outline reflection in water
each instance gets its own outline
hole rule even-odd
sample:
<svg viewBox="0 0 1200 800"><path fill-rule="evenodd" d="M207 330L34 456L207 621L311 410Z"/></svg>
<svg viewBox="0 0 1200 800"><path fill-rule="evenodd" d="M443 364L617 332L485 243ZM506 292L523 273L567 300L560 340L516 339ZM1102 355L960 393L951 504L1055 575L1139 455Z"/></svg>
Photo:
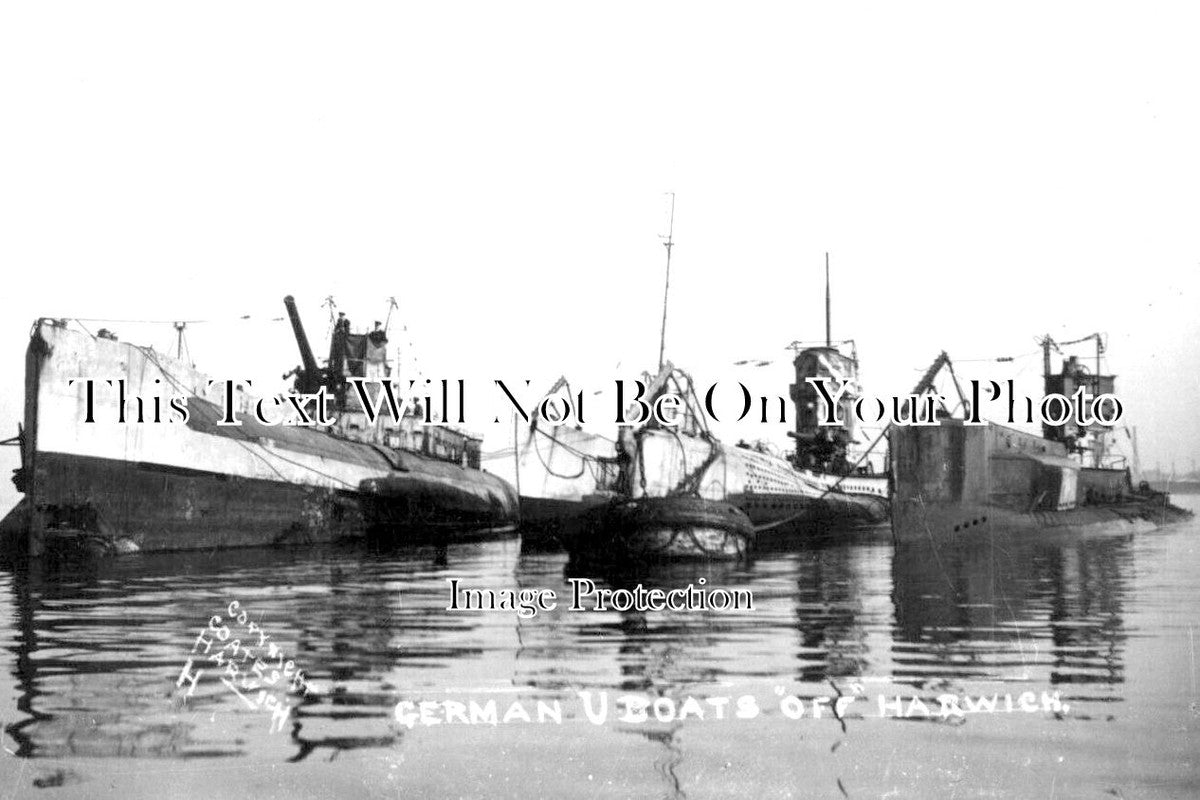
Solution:
<svg viewBox="0 0 1200 800"><path fill-rule="evenodd" d="M644 571L588 573L559 552L523 551L514 539L378 552L363 548L138 556L80 565L34 565L0 574L0 628L5 644L0 692L10 749L23 758L127 757L173 759L219 758L325 762L345 752L398 754L427 729L402 727L392 718L396 703L495 692L506 702L546 700L577 710L579 690L675 699L754 694L768 712L781 687L803 699L842 690L853 682L877 680L920 691L933 684L961 684L963 692L1019 680L1039 689L1067 684L1077 698L1119 702L1128 642L1124 619L1132 582L1135 542L1122 538L932 548L883 540L805 548L741 564L661 565ZM175 683L200 630L235 599L310 679L317 691L292 697L293 713L282 733L269 734L269 714L248 709L208 670L186 701ZM568 610L570 577L589 577L600 586L678 588L705 577L709 586L753 591L755 610L672 612L573 612ZM643 767L655 770L665 796L684 797L692 734L715 729L694 719L658 721L571 728L601 754L617 740L643 742ZM527 620L510 611L447 613L448 578L488 589L550 588L558 593L559 608ZM754 751L754 725L720 727L732 746ZM499 736L523 735L502 724Z"/></svg>
<svg viewBox="0 0 1200 800"><path fill-rule="evenodd" d="M896 613L894 678L918 682L935 678L1027 678L1032 674L1050 684L1117 684L1123 681L1121 654L1123 640L1122 603L1132 562L1132 543L1128 537L1071 538L1048 541L1027 537L985 542L972 546L900 544L893 555L893 599Z"/></svg>
<svg viewBox="0 0 1200 800"><path fill-rule="evenodd" d="M665 798L686 798L677 769L686 759L678 737L687 722L674 718L685 696L697 694L692 687L717 684L724 675L705 661L721 645L723 637L735 633L718 612L663 613L632 610L616 613L616 620L599 629L615 641L619 678L616 689L641 696L649 705L646 722L632 723L620 728L661 748L653 757L653 766L665 786ZM623 569L610 567L599 573L570 561L563 571L567 578L588 578L604 588L633 590L639 585L666 590L685 589L704 580L706 586L721 587L729 591L752 587L752 573L732 562L715 562L705 565L660 563ZM660 719L654 715L654 701L668 699L671 704Z"/></svg>
<svg viewBox="0 0 1200 800"><path fill-rule="evenodd" d="M801 551L796 557L796 596L795 625L800 638L797 656L801 663L796 677L800 683L822 683L831 678L860 676L870 670L866 639L867 626L872 622L864 619L864 600L870 593L873 574L869 560L884 560L888 553L879 546L871 548L844 548L828 547L812 551Z"/></svg>

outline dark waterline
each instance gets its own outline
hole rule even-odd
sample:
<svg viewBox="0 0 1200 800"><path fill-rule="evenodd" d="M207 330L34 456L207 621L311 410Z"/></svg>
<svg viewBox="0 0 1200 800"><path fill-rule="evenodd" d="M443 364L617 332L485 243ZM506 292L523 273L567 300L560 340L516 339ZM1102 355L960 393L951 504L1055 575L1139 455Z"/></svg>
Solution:
<svg viewBox="0 0 1200 800"><path fill-rule="evenodd" d="M664 567L628 574L583 573L561 552L523 552L519 538L378 553L363 547L128 557L76 565L35 565L0 572L0 705L4 734L0 785L20 796L51 785L83 795L212 795L214 781L287 796L357 795L726 797L843 796L1194 796L1200 792L1195 621L1199 617L1197 522L1145 535L939 549L893 546L887 537L762 556L750 564ZM311 682L309 694L272 691L294 707L280 731L271 732L271 716L220 683L221 668L193 661L205 670L190 698L176 684L201 631L234 600ZM751 590L756 608L729 612L570 612L568 577L589 577L602 586L684 587L704 576L708 587ZM528 710L558 703L563 721L401 725L396 704L449 701ZM560 608L525 620L512 611L447 613L449 577L484 589L553 589ZM589 722L580 691L610 700L632 694L677 711L689 696L707 713L686 718ZM939 716L937 696L1016 696L1057 692L1069 710ZM812 700L857 695L842 718L811 718ZM931 713L881 713L879 696L908 708L912 697L923 698ZM749 696L762 712L750 720L733 717L736 700ZM797 698L806 713L791 720L779 708L783 697ZM725 719L713 717L719 699L730 698Z"/></svg>

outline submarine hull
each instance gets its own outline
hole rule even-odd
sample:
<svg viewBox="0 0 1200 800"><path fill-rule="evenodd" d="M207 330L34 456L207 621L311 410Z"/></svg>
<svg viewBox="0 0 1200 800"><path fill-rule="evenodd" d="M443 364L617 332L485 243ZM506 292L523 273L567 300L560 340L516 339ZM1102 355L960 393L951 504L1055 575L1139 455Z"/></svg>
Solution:
<svg viewBox="0 0 1200 800"><path fill-rule="evenodd" d="M403 469L432 487L444 485L448 471L455 474L461 491L504 494L503 482L482 472L376 444L334 435L322 428L263 424L250 412L257 399L238 389L233 400L236 425L224 420L226 381L216 381L185 363L149 348L73 329L63 321L43 319L34 324L26 356L24 424L17 439L22 461L12 479L25 498L0 524L0 544L11 553L36 556L57 550L116 553L315 543L365 536L363 482L386 478ZM452 503L443 510L446 519L461 511L468 529L478 522L481 510ZM183 398L187 413L171 412L168 399Z"/></svg>

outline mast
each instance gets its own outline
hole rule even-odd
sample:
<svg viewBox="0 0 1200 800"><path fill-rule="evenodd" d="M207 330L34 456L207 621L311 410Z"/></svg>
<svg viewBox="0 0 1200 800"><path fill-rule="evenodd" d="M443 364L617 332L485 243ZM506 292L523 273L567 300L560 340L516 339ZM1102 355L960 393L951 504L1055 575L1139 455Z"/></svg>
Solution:
<svg viewBox="0 0 1200 800"><path fill-rule="evenodd" d="M658 361L658 368L661 372L664 362L665 337L669 291L669 286L671 255L673 244L673 221L675 201L675 193L671 192L671 208L668 235L664 244L666 251L666 264L663 309L661 333L660 338L660 349Z"/></svg>
<svg viewBox="0 0 1200 800"><path fill-rule="evenodd" d="M826 347L831 347L831 300L830 285L829 262L829 253L825 252L825 280L826 286L825 299Z"/></svg>
<svg viewBox="0 0 1200 800"><path fill-rule="evenodd" d="M1043 362L1043 376L1044 390L1046 394L1050 394L1051 368L1051 360L1050 351L1053 341L1048 333L1041 338L1040 344L1042 348Z"/></svg>

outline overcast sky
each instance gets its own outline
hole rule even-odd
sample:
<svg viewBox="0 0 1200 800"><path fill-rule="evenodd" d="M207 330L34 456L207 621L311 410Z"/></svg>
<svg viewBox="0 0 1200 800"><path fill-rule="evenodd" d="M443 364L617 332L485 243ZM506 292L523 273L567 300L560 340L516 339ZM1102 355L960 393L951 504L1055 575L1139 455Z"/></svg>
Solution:
<svg viewBox="0 0 1200 800"><path fill-rule="evenodd" d="M280 300L296 294L319 353L325 348L327 294L359 324L383 317L389 295L401 303L393 340L432 377L552 379L565 372L590 392L655 366L661 313L666 191L677 196L667 354L703 382L747 380L755 392L787 395L790 341L823 336L823 253L832 253L835 338L856 338L869 393L905 393L941 348L962 360L1035 353L1039 333L1065 339L1106 331L1128 422L1138 425L1144 464L1189 468L1200 447L1200 112L1198 12L1185 4L816 4L572 3L155 4L8 4L0 14L0 256L7 284L0 296L0 433L11 435L21 414L23 355L30 323L38 316L226 320L248 313L260 321L192 325L188 338L199 366L210 373L275 379L298 361ZM979 377L1037 379L1035 358L1007 364L969 363ZM174 331L116 324L121 337L167 349ZM749 371L732 364L747 357L775 362ZM478 424L494 447L501 428ZM0 501L16 499L6 479Z"/></svg>

